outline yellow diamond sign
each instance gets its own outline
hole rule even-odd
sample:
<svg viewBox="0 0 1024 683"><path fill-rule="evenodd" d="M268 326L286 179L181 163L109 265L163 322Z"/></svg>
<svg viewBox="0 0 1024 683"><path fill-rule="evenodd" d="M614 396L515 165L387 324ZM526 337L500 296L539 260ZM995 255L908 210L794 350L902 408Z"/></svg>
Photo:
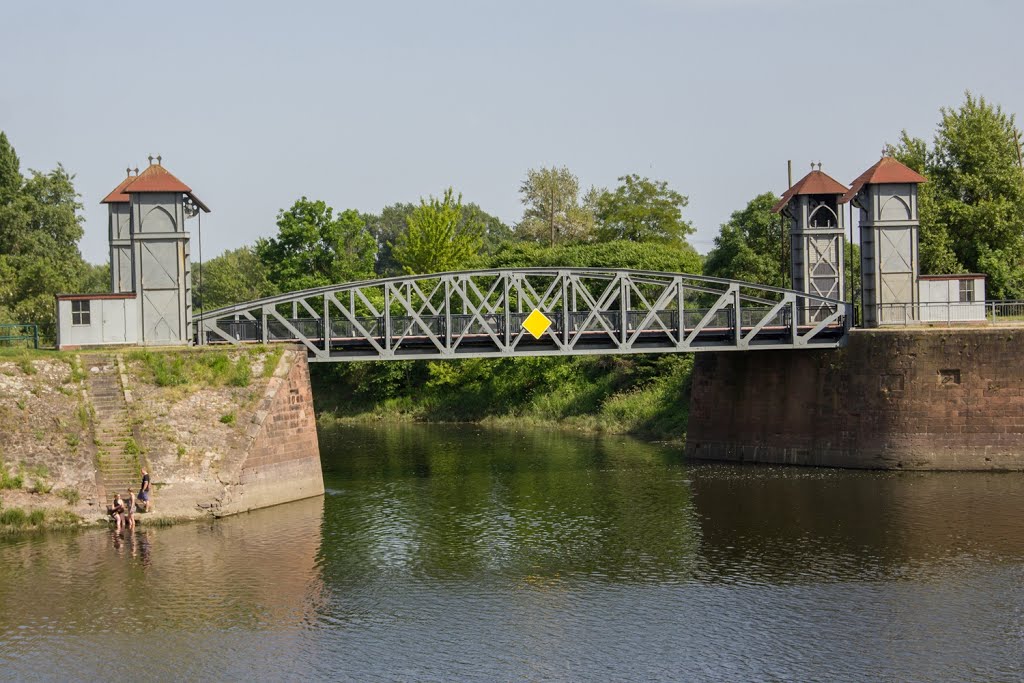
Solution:
<svg viewBox="0 0 1024 683"><path fill-rule="evenodd" d="M522 327L528 331L535 339L540 339L544 333L551 326L552 321L547 317L538 309L534 309L522 324Z"/></svg>

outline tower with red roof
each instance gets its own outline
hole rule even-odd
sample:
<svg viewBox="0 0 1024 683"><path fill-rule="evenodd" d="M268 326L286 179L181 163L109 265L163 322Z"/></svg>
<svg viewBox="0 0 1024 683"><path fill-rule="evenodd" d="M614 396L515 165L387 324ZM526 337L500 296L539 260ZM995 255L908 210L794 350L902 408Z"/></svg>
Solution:
<svg viewBox="0 0 1024 683"><path fill-rule="evenodd" d="M788 218L790 226L792 288L805 293L833 299L844 299L845 284L844 229L843 213L840 209L841 198L847 191L846 187L822 171L820 163L811 165L812 170L784 193L772 210ZM835 311L835 307L828 305L811 306L804 311L802 323L818 322Z"/></svg>
<svg viewBox="0 0 1024 683"><path fill-rule="evenodd" d="M851 201L860 211L861 294L864 326L875 326L891 322L907 323L908 314L915 318L919 281L918 240L919 219L918 206L918 185L927 181L924 177L891 157L885 156L858 177L842 200Z"/></svg>
<svg viewBox="0 0 1024 683"><path fill-rule="evenodd" d="M149 157L150 165L143 172L129 170L127 177L101 201L108 205L108 230L110 250L112 293L117 294L135 294L135 331L127 330L126 341L134 337L138 344L189 344L192 339L191 323L192 307L190 233L186 231L186 220L210 209L187 186L162 165L162 158Z"/></svg>

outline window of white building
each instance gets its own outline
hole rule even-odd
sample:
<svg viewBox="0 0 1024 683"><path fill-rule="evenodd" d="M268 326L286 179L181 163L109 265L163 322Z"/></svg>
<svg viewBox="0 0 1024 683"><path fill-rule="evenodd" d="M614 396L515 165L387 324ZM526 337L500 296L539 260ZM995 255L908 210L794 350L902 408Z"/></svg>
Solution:
<svg viewBox="0 0 1024 683"><path fill-rule="evenodd" d="M90 300L72 300L72 324L76 326L84 325L86 326L91 324Z"/></svg>
<svg viewBox="0 0 1024 683"><path fill-rule="evenodd" d="M962 303L973 303L975 295L975 282L972 278L971 280L959 280L959 301Z"/></svg>

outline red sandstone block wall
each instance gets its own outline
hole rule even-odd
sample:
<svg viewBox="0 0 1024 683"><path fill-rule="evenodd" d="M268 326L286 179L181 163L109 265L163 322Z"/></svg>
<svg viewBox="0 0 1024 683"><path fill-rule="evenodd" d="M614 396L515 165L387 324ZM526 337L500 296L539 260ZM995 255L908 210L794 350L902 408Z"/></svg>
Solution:
<svg viewBox="0 0 1024 683"><path fill-rule="evenodd" d="M285 377L275 376L272 380L249 429L253 440L241 470L239 482L243 488L237 501L240 507L261 507L323 494L324 490L315 418L307 363L304 351L300 351L295 356Z"/></svg>
<svg viewBox="0 0 1024 683"><path fill-rule="evenodd" d="M1024 469L1024 328L987 328L981 329L855 330L846 348L836 351L783 351L700 353L696 358L686 450L691 457L745 461L878 468L929 469Z"/></svg>

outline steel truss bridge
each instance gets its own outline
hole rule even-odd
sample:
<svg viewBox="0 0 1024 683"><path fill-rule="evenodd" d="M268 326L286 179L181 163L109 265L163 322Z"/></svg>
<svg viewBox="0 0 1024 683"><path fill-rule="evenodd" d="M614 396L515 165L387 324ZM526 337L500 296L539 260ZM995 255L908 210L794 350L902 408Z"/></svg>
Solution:
<svg viewBox="0 0 1024 683"><path fill-rule="evenodd" d="M844 344L853 319L849 303L804 293L743 282L683 274L599 268L522 268L440 273L355 282L293 292L205 312L196 318L197 344L298 342L307 347L310 361L350 361L681 352L736 350L836 348ZM543 329L536 338L523 324L534 310L544 314Z"/></svg>

